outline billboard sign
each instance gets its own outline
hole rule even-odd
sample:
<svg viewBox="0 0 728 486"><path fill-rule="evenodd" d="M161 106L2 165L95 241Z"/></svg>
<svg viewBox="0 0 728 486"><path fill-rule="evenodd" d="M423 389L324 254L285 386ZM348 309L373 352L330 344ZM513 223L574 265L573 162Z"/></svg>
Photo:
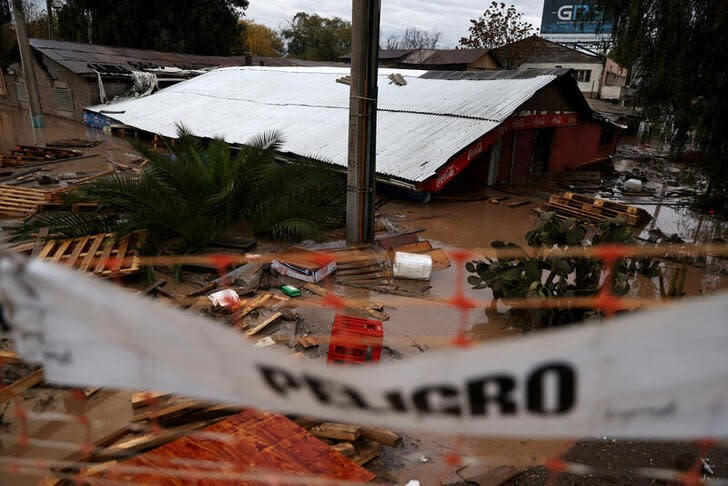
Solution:
<svg viewBox="0 0 728 486"><path fill-rule="evenodd" d="M584 42L608 40L613 30L614 24L611 20L604 19L603 13L596 8L596 2L592 0L545 0L544 5L541 28L541 35L550 40L562 42Z"/></svg>

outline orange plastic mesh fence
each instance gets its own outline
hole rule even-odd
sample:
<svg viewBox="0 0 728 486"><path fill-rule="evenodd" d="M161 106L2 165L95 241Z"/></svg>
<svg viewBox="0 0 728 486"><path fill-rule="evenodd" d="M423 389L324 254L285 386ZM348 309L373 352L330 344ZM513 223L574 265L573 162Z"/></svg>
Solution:
<svg viewBox="0 0 728 486"><path fill-rule="evenodd" d="M418 298L389 295L377 296L377 302L387 305L419 305L446 306L457 310L460 318L456 334L450 337L417 337L430 347L467 346L474 344L467 335L468 315L473 308L490 306L494 301L472 299L465 292L465 263L471 260L483 258L562 257L583 257L601 260L607 275L597 296L576 298L506 299L503 303L513 308L587 308L600 310L607 319L622 310L663 306L664 300L616 296L612 280L616 264L622 259L638 257L677 257L681 259L699 256L728 257L728 245L677 245L643 246L608 245L592 247L576 247L564 249L543 248L459 249L447 252L455 265L456 283L453 295L448 298ZM20 474L42 477L49 475L76 484L130 484L134 483L83 476L78 471L98 464L87 460L94 454L104 450L93 445L92 429L105 423L87 416L87 396L80 390L72 390L71 397L76 403L77 414L41 413L26 410L20 397L14 396L8 407L17 423L13 433L0 432L0 437L7 452L14 445L13 454L0 455L0 469L7 478ZM172 463L189 466L184 469L130 466L121 462L126 456L115 456L118 462L110 466L114 471L176 477L179 481L195 484L202 480L272 484L357 484L352 482L336 481L323 477L305 477L273 471L240 470L233 462L226 463L177 458ZM701 484L728 484L728 478L702 478L703 458L714 448L728 445L708 438L694 441L700 452L692 467L686 471L648 467L625 470L635 477L679 483L689 486ZM213 266L222 277L232 266L250 262L270 262L278 255L273 254L233 256L226 254L144 257L139 258L140 265L168 265L201 264ZM499 466L529 462L527 458L467 454L461 437L456 437L454 449L439 458L454 469L466 463ZM596 467L567 460L565 455L570 446L541 465L548 470L547 484L554 484L562 474L590 477L596 475L613 476L613 471L604 471ZM83 430L82 441L61 441L30 437L30 422L73 424ZM300 306L324 306L338 311L350 307L360 307L371 302L367 299L342 297L333 292L333 282L330 278L325 281L327 295L296 302ZM348 261L367 258L354 253L337 252L315 254L310 262L321 265L344 258ZM31 449L77 453L78 460L59 460L27 455ZM234 438L224 434L191 430L184 435L212 441L228 442ZM129 430L160 435L166 431L152 415L149 425L132 425ZM102 265L109 269L122 267L118 258L107 258ZM146 397L148 407L153 411L159 409L159 401L151 394ZM412 341L393 338L390 343L408 343ZM0 370L8 363L0 356ZM315 336L326 343L330 336Z"/></svg>

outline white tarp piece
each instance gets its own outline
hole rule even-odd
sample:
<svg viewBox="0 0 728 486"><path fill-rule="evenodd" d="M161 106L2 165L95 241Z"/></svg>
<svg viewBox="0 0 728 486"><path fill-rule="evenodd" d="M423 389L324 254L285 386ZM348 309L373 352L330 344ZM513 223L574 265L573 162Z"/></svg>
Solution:
<svg viewBox="0 0 728 486"><path fill-rule="evenodd" d="M48 381L63 385L153 389L248 406L350 422L376 424L395 428L428 430L451 434L546 437L598 436L656 438L728 437L728 297L722 296L679 304L664 310L636 314L601 325L582 326L466 349L448 349L397 363L368 366L326 366L320 362L294 360L276 350L259 348L233 329L169 307L69 269L36 260L25 263L12 257L0 258L0 293L8 322L13 326L21 357L43 362Z"/></svg>
<svg viewBox="0 0 728 486"><path fill-rule="evenodd" d="M334 164L346 167L350 89L348 85L337 83L337 79L350 74L350 68L320 67L311 68L234 67L218 69L167 88L145 98L89 107L89 111L103 113L124 124L168 137L177 137L176 123L182 123L199 137L221 137L228 143L245 143L264 131L281 130L287 138L282 151L304 156L321 157ZM554 75L542 75L527 79L465 80L419 79L426 71L380 69L377 123L377 172L414 182L424 181L458 152L495 128L542 88L558 78ZM388 85L389 74L400 74L408 81L406 86Z"/></svg>

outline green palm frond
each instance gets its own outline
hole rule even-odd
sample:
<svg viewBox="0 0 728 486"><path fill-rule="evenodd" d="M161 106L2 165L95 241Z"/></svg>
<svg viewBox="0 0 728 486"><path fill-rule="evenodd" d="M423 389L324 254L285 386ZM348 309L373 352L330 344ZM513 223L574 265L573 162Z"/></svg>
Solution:
<svg viewBox="0 0 728 486"><path fill-rule="evenodd" d="M285 137L283 132L278 130L269 130L271 131L266 131L259 134L247 141L246 145L255 149L264 150L276 151L280 150L285 142Z"/></svg>
<svg viewBox="0 0 728 486"><path fill-rule="evenodd" d="M247 218L257 233L285 239L319 239L328 229L342 225L345 211L345 179L322 160L308 160L298 164L281 164L276 161L276 151L282 147L284 139L280 131L264 132L252 139L233 156L226 142L222 139L202 140L193 136L186 127L178 124L178 139L167 145L172 155L159 153L146 146L136 144L138 150L150 160L139 175L117 174L95 180L66 194L63 203L68 207L75 202L97 202L100 210L94 213L42 213L26 222L17 233L17 238L26 238L49 226L52 236L71 237L108 231L122 237L139 229L148 232L143 252L169 251L184 253L203 249L240 217Z"/></svg>

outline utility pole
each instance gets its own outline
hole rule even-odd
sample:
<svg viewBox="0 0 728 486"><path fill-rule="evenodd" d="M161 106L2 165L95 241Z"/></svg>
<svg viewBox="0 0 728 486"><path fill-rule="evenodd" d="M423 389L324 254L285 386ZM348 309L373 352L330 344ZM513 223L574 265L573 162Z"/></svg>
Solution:
<svg viewBox="0 0 728 486"><path fill-rule="evenodd" d="M31 48L29 44L27 27L24 16L23 9L22 0L10 0L11 10L15 26L20 54L26 89L28 94L32 127L35 128L44 128L45 124L42 112L40 96L33 59Z"/></svg>
<svg viewBox="0 0 728 486"><path fill-rule="evenodd" d="M377 80L381 0L353 0L352 21L352 46L350 102L348 152L347 196L347 213L346 238L349 243L370 242L374 240L374 202L375 192L376 148Z"/></svg>
<svg viewBox="0 0 728 486"><path fill-rule="evenodd" d="M53 13L52 8L53 0L46 0L48 31L49 39L54 40L54 24Z"/></svg>

